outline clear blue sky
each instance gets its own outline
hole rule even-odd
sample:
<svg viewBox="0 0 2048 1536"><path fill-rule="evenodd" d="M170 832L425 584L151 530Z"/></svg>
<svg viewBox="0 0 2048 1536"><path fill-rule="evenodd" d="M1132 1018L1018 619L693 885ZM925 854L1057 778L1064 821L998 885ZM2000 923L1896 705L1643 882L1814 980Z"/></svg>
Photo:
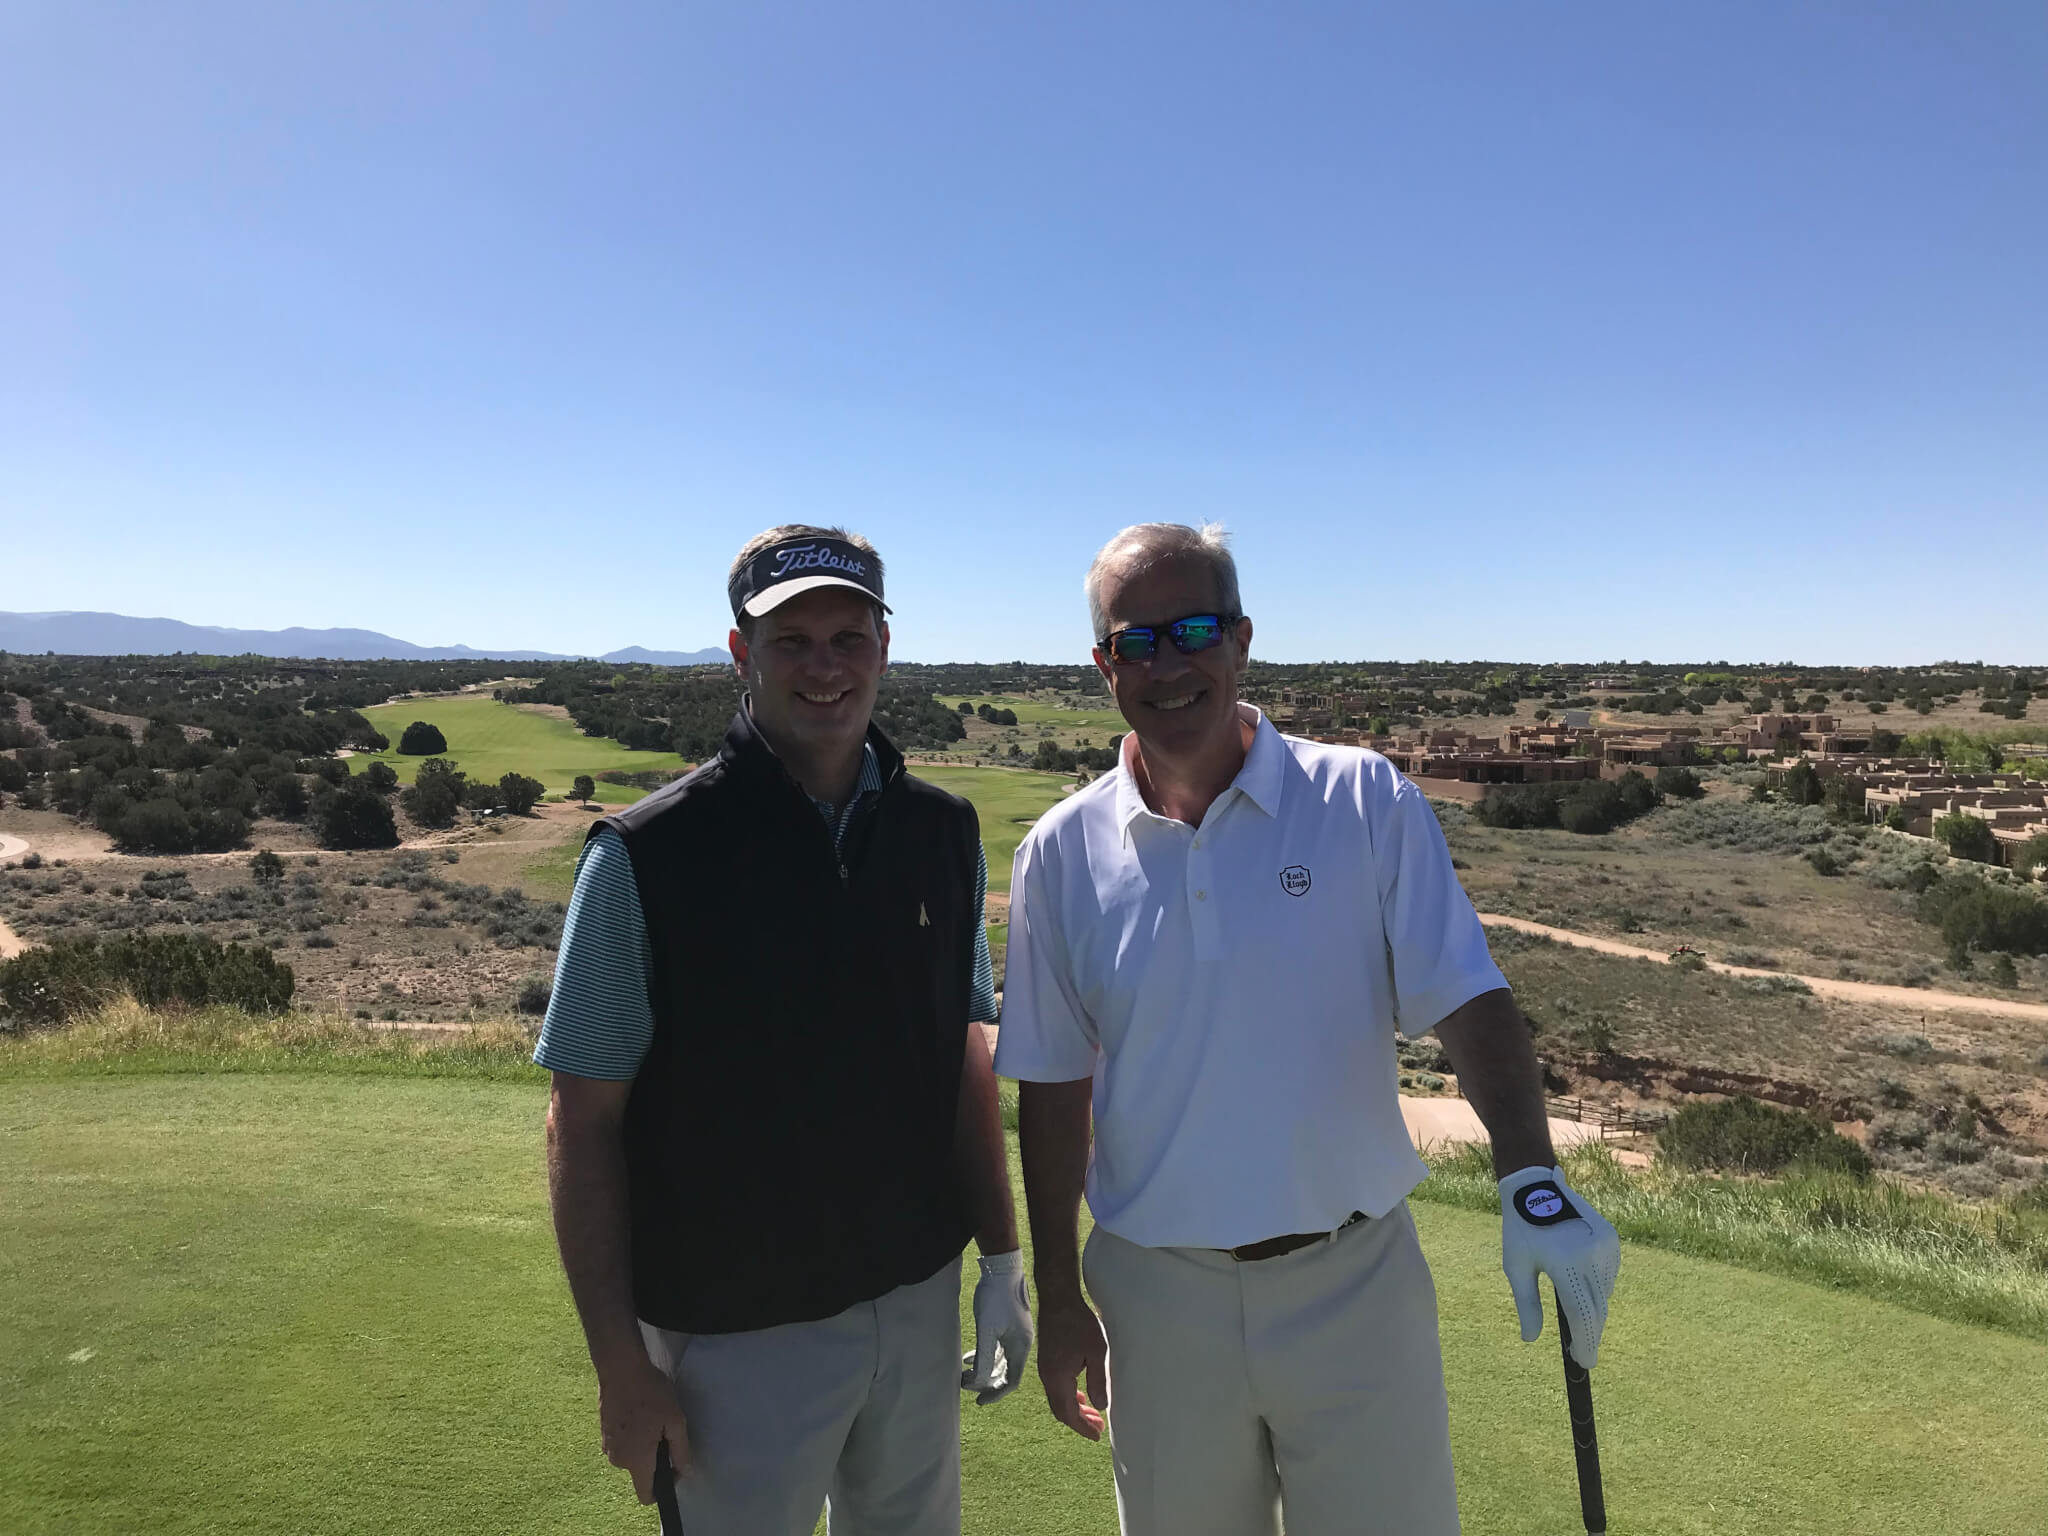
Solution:
<svg viewBox="0 0 2048 1536"><path fill-rule="evenodd" d="M889 563L901 658L1062 660L1086 655L1080 576L1094 547L1126 521L1223 519L1234 528L1258 653L1272 659L1407 657L2048 661L2048 8L2012 3L1147 4L107 4L24 0L0 19L0 609L101 609L247 627L362 625L423 642L581 650L721 644L725 564L747 535L780 520L844 521L875 537Z"/></svg>

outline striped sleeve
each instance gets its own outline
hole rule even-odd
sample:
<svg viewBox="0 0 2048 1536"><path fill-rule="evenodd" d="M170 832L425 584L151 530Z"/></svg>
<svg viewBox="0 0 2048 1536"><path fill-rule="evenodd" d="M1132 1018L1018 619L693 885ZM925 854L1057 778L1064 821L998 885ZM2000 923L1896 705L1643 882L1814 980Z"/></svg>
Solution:
<svg viewBox="0 0 2048 1536"><path fill-rule="evenodd" d="M649 940L628 851L616 831L601 827L586 845L580 859L558 953L553 989L533 1059L544 1068L589 1078L624 1082L635 1076L653 1038L654 1023L649 990Z"/></svg>
<svg viewBox="0 0 2048 1536"><path fill-rule="evenodd" d="M985 848L977 844L977 871L974 903L973 944L973 970L970 997L969 1022L995 1022L997 1015L991 951L988 936L986 917L988 874Z"/></svg>

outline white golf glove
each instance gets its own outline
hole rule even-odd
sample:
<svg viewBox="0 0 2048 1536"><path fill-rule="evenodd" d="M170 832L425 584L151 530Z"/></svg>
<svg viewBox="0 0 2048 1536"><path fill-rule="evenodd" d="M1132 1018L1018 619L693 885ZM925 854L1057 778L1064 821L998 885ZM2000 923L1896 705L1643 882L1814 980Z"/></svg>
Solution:
<svg viewBox="0 0 2048 1536"><path fill-rule="evenodd" d="M1536 1340L1543 1331L1543 1309L1537 1274L1548 1274L1569 1326L1571 1355L1589 1371L1595 1364L1609 1303L1618 1275L1620 1244L1614 1227L1566 1184L1560 1168L1532 1166L1514 1172L1499 1182L1503 1216L1503 1267L1514 1295L1524 1343Z"/></svg>
<svg viewBox="0 0 2048 1536"><path fill-rule="evenodd" d="M979 1258L980 1276L974 1294L975 1349L962 1357L961 1389L976 1391L976 1405L985 1406L1003 1398L1021 1382L1034 1337L1021 1252L1015 1251Z"/></svg>

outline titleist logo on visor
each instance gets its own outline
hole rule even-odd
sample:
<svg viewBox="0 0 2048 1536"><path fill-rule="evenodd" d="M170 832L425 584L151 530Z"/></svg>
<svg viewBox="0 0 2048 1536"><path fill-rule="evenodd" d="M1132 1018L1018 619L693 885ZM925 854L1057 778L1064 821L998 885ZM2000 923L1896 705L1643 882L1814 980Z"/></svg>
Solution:
<svg viewBox="0 0 2048 1536"><path fill-rule="evenodd" d="M762 551L746 564L728 592L736 616L752 601L777 586L804 580L815 586L821 577L857 587L881 601L883 596L882 580L872 557L844 540L814 537L785 541Z"/></svg>
<svg viewBox="0 0 2048 1536"><path fill-rule="evenodd" d="M863 560L820 543L775 548L766 554L773 560L773 567L767 574L767 579L776 580L788 575L816 569L829 569L865 580L868 568Z"/></svg>

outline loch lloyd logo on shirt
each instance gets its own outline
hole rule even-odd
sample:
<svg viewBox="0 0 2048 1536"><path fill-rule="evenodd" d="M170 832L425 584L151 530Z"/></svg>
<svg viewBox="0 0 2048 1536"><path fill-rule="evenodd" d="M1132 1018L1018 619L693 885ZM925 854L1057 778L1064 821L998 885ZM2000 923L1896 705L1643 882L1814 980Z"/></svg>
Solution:
<svg viewBox="0 0 2048 1536"><path fill-rule="evenodd" d="M1309 891L1311 884L1311 873L1305 865L1290 865L1279 871L1279 877L1282 888L1290 895L1296 897L1304 896Z"/></svg>

